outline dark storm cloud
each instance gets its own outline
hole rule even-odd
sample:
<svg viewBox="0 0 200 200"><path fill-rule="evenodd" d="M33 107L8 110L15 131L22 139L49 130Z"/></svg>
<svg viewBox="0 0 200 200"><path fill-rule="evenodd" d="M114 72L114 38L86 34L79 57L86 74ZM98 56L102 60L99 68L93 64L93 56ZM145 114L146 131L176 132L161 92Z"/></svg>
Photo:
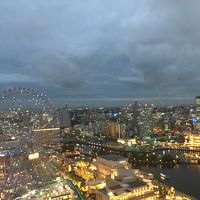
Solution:
<svg viewBox="0 0 200 200"><path fill-rule="evenodd" d="M66 1L40 0L31 1L20 0L16 1L0 1L0 67L1 71L0 80L2 84L9 83L46 85L50 88L56 87L65 92L71 89L75 93L86 92L95 95L99 95L139 97L174 96L188 96L198 94L200 82L200 31L199 12L200 2L196 0L189 1L185 0L167 1L150 0L146 1L128 0L124 1L118 0L107 1L103 0Z"/></svg>

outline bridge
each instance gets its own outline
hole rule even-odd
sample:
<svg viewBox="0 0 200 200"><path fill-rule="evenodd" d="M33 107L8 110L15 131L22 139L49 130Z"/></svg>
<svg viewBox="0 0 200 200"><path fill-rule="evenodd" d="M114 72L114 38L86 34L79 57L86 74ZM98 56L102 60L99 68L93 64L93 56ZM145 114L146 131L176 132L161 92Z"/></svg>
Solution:
<svg viewBox="0 0 200 200"><path fill-rule="evenodd" d="M96 147L100 148L114 151L118 152L127 153L150 153L162 151L176 151L183 152L200 153L200 149L191 149L187 147L164 147L152 148L152 150L144 151L146 150L138 150L130 149L132 150L125 148L127 147L119 147L109 144L98 144L89 142L84 140L74 139L64 139L61 141L65 143L76 144L81 144L89 146Z"/></svg>

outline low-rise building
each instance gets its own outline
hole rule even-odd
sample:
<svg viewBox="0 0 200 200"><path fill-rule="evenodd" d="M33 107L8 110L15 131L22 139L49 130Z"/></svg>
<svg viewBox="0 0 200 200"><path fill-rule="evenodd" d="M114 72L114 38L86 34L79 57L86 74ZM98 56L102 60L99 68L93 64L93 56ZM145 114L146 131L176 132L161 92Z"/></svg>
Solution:
<svg viewBox="0 0 200 200"><path fill-rule="evenodd" d="M156 200L158 197L158 190L154 189L152 186L140 181L134 181L126 184L122 183L108 187L104 188L105 189L98 190L94 193L96 193L96 200L143 200L141 199L150 200Z"/></svg>
<svg viewBox="0 0 200 200"><path fill-rule="evenodd" d="M1 157L0 164L0 181L4 179L5 177L5 160L2 158Z"/></svg>
<svg viewBox="0 0 200 200"><path fill-rule="evenodd" d="M129 146L137 144L136 139L132 138L134 139L124 139L120 138L116 141L119 143L126 146Z"/></svg>
<svg viewBox="0 0 200 200"><path fill-rule="evenodd" d="M184 142L185 146L189 147L193 149L198 148L200 147L200 134L194 134L190 133L192 134L186 134L185 137L185 144Z"/></svg>
<svg viewBox="0 0 200 200"><path fill-rule="evenodd" d="M110 154L111 155L107 155L99 157L94 161L94 166L95 164L96 168L97 177L105 179L107 177L111 177L111 176L117 168L118 169L122 168L127 169L129 168L128 160L127 158L123 158L122 156Z"/></svg>

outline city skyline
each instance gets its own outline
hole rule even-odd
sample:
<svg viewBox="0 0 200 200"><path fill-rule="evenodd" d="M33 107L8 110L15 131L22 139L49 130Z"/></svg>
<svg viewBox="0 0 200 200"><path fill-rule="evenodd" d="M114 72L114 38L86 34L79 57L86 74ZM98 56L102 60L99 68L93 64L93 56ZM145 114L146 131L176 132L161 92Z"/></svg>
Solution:
<svg viewBox="0 0 200 200"><path fill-rule="evenodd" d="M156 99L161 100L166 99L165 103L175 102L180 103L192 103L193 98L199 94L198 86L200 82L199 72L199 23L196 19L199 15L198 9L200 5L198 1L189 2L185 1L177 2L167 1L159 2L154 0L148 1L125 1L101 1L71 2L67 1L53 2L47 2L39 0L31 2L21 0L13 3L5 2L0 2L0 22L1 26L0 37L1 45L0 64L1 70L0 79L1 89L18 85L35 88L39 88L52 97L66 98L70 96L74 101L78 101L81 96L86 103L89 98L105 99L111 103L110 98L113 98L115 103L119 99Z"/></svg>
<svg viewBox="0 0 200 200"><path fill-rule="evenodd" d="M153 0L83 0L72 1L68 0L0 1L0 146L0 199L5 200L31 199L80 200L143 200L195 200L200 199L199 187L200 183L200 75L200 29L199 12L200 0L163 1Z"/></svg>
<svg viewBox="0 0 200 200"><path fill-rule="evenodd" d="M185 98L181 97L175 97L171 98L167 97L149 98L141 98L129 97L125 98L103 97L99 97L89 96L91 97L84 96L80 96L76 97L72 96L62 97L53 97L52 95L52 98L57 105L60 106L65 106L66 102L70 107L122 107L127 106L134 103L136 101L137 101L142 104L146 104L150 105L152 104L158 106L168 106L175 105L173 106L186 105L194 105L195 103L195 97L189 97Z"/></svg>
<svg viewBox="0 0 200 200"><path fill-rule="evenodd" d="M137 103L124 107L104 107L82 109L78 108L68 109L67 105L61 109L57 107L49 96L38 89L19 87L15 87L0 92L1 105L0 132L1 136L0 147L0 196L4 199L26 199L30 197L41 199L48 197L61 197L65 199L111 200L116 197L116 199L136 197L142 199L150 198L155 199L195 199L199 197L198 179L200 158L199 154L200 150L199 117L199 95L195 99L196 105L190 106L183 105L175 106L156 106Z"/></svg>

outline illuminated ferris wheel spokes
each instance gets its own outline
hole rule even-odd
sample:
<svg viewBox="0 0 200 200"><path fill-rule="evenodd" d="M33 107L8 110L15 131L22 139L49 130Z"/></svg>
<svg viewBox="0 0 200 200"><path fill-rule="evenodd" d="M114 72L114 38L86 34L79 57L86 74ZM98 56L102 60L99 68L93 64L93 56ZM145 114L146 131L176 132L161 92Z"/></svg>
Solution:
<svg viewBox="0 0 200 200"><path fill-rule="evenodd" d="M20 191L21 186L26 185L31 181L30 188L38 187L41 182L49 181L55 175L52 170L52 166L49 163L49 153L59 148L60 140L57 121L56 117L57 109L46 95L30 88L15 87L4 91L0 93L0 142L4 143L11 142L10 146L7 148L7 143L4 152L8 152L7 156L10 157L10 162L6 164L7 168L4 185L5 188L13 188L14 193ZM46 130L52 130L53 127L57 131L48 133ZM44 163L47 168L45 168L46 173L43 177L44 168ZM19 172L23 172L22 176ZM14 199L10 197L6 199Z"/></svg>
<svg viewBox="0 0 200 200"><path fill-rule="evenodd" d="M15 87L10 89L0 92L0 108L2 116L3 116L0 121L0 129L7 133L9 137L18 138L24 137L31 133L33 130L45 128L52 128L58 126L54 116L57 109L46 95L30 88Z"/></svg>

